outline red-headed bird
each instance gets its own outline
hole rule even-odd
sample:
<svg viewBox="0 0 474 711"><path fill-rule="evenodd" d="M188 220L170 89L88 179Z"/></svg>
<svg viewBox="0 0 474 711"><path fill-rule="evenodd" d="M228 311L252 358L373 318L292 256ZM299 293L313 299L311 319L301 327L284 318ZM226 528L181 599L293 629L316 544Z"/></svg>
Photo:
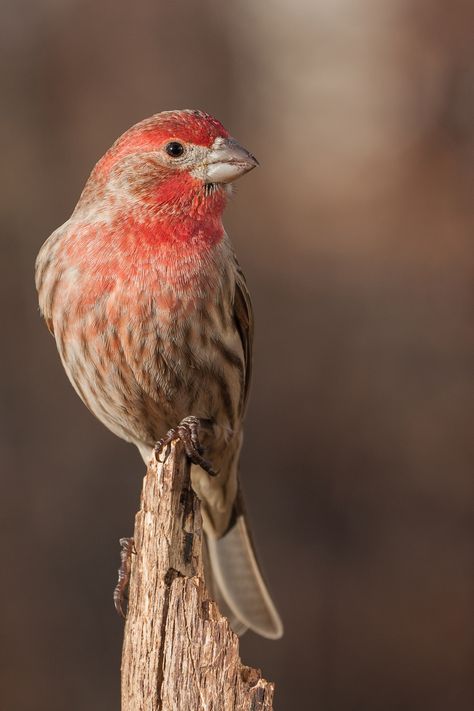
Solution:
<svg viewBox="0 0 474 711"><path fill-rule="evenodd" d="M207 581L237 632L250 628L268 638L281 637L282 625L259 570L249 535L238 484L238 468L244 413L249 389L253 332L252 307L246 283L221 219L233 181L256 166L258 161L232 138L219 121L201 111L183 110L158 113L127 130L95 165L70 219L50 236L41 249L36 263L36 280L41 311L55 339L66 374L88 408L116 435L136 445L147 463L159 440L158 451L176 435L181 437L191 461L192 486L201 500L209 564Z"/></svg>

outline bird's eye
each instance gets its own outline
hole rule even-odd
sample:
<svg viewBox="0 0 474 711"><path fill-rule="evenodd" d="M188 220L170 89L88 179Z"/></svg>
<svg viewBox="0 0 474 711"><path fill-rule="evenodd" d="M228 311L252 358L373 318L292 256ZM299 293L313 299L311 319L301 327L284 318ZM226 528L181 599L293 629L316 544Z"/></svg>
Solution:
<svg viewBox="0 0 474 711"><path fill-rule="evenodd" d="M184 146L180 143L176 141L172 141L166 145L165 150L168 155L174 158L180 157L184 152Z"/></svg>

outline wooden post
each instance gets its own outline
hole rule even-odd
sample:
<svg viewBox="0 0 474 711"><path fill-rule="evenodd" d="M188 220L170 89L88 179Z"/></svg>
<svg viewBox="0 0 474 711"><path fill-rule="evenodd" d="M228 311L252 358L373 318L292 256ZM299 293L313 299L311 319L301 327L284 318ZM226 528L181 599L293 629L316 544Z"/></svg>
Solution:
<svg viewBox="0 0 474 711"><path fill-rule="evenodd" d="M128 607L123 644L121 690L123 711L271 711L274 685L262 678L260 671L242 665L239 655L239 642L215 603L209 597L204 583L202 555L202 532L200 504L190 485L190 467L179 442L174 442L165 464L151 462L144 480L140 511L136 514L134 535L136 552L132 556L132 564Z"/></svg>

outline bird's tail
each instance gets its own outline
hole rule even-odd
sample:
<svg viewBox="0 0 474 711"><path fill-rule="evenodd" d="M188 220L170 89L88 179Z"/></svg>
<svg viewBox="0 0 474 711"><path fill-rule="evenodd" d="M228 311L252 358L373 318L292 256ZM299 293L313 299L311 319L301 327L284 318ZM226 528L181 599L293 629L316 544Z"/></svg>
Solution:
<svg viewBox="0 0 474 711"><path fill-rule="evenodd" d="M227 616L234 631L240 635L248 628L267 638L276 639L283 635L283 625L266 586L255 555L244 513L240 512L235 516L231 526L224 536L218 539L206 535L207 557L206 581L211 592L215 597L223 613Z"/></svg>

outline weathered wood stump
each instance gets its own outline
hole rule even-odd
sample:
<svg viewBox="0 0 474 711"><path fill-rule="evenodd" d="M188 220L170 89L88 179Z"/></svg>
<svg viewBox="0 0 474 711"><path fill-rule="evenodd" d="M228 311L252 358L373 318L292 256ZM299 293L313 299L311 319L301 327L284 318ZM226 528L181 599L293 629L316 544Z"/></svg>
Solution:
<svg viewBox="0 0 474 711"><path fill-rule="evenodd" d="M122 658L122 711L271 711L274 685L262 678L260 671L242 665L239 655L239 641L215 603L209 597L204 583L202 553L203 534L199 502L190 485L190 468L180 443L172 443L170 455L164 464L151 462L144 480L140 509L136 516L134 534L136 553L132 555L132 565Z"/></svg>

